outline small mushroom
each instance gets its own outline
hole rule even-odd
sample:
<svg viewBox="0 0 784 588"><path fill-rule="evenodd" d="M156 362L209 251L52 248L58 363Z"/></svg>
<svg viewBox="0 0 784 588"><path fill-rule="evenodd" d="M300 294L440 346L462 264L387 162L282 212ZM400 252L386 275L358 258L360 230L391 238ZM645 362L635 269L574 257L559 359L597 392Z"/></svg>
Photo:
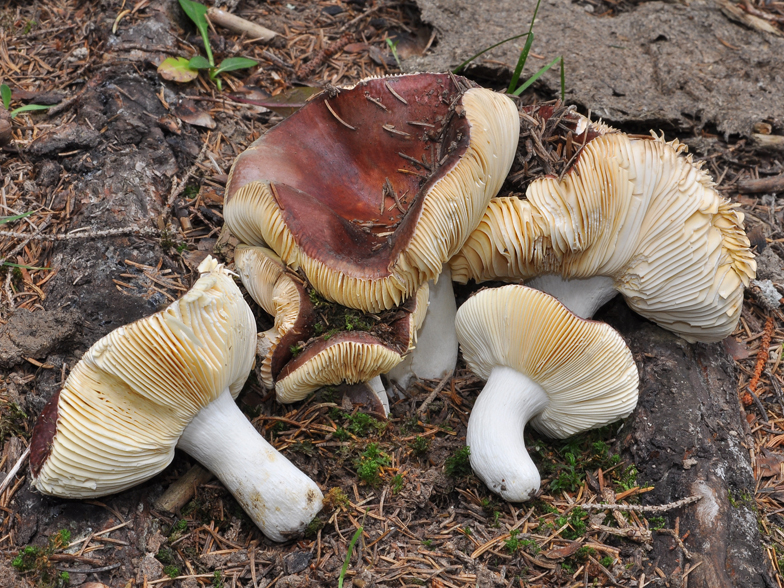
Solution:
<svg viewBox="0 0 784 588"><path fill-rule="evenodd" d="M443 264L460 249L468 234L476 227L490 198L500 189L514 157L518 134L518 115L513 102L507 96L477 87L464 79L447 74L413 74L360 81L355 87L319 94L293 115L265 134L236 159L229 177L224 212L227 225L244 244L269 246L290 267L301 269L314 288L327 299L347 307L372 312L392 309L414 296L421 285L441 274Z"/></svg>
<svg viewBox="0 0 784 588"><path fill-rule="evenodd" d="M324 300L298 276L284 265L274 252L265 248L240 245L235 252L235 265L244 285L256 302L275 319L273 328L259 335L258 351L261 358L259 376L266 387L275 388L278 400L284 403L297 401L323 386L345 384L368 384L362 391L352 387L354 397L378 398L370 407L371 411L388 414L389 406L379 375L387 372L403 360L403 355L416 343L416 332L427 310L428 286L424 285L400 307L377 316L365 315Z"/></svg>
<svg viewBox="0 0 784 588"><path fill-rule="evenodd" d="M743 213L717 193L709 176L684 153L686 146L657 137L626 136L603 125L591 126L581 116L572 122L584 129L585 145L560 179L552 174L535 180L527 187L525 200L513 196L492 199L478 228L450 263L454 281L523 280L554 295L578 315L588 318L619 291L633 310L689 341L718 341L734 330L741 312L743 289L755 275L756 265L743 228ZM574 144L584 142L578 135Z"/></svg>
<svg viewBox="0 0 784 588"><path fill-rule="evenodd" d="M526 500L536 493L540 485L540 476L526 449L523 430L528 422L540 432L551 437L562 438L627 417L636 406L638 395L638 373L630 351L619 334L606 324L580 319L548 294L521 285L510 285L499 288L482 290L463 304L457 312L456 328L464 359L472 371L487 382L474 404L469 418L466 442L470 449L470 462L474 471L492 491L513 502Z"/></svg>
<svg viewBox="0 0 784 588"><path fill-rule="evenodd" d="M94 344L75 367L61 389L46 405L34 429L31 444L31 468L34 487L46 494L69 498L90 498L115 493L145 481L163 470L172 460L176 446L194 457L219 478L265 535L280 542L303 530L321 508L322 494L317 485L263 439L234 402L252 368L255 352L255 319L226 269L209 256L199 267L203 275L183 297L164 310L113 331Z"/></svg>

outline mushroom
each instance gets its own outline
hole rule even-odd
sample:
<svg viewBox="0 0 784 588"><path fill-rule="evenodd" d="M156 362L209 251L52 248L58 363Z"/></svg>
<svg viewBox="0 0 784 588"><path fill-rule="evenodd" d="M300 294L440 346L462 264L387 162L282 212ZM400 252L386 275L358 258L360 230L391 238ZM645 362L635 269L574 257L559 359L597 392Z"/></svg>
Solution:
<svg viewBox="0 0 784 588"><path fill-rule="evenodd" d="M472 371L487 382L474 404L469 418L466 442L470 449L470 463L475 473L492 491L513 502L526 500L536 493L540 485L540 476L526 449L523 430L528 422L538 431L551 437L562 438L627 417L635 407L638 396L638 373L630 351L619 334L606 324L581 319L548 294L520 285L509 285L503 287L483 290L464 303L457 312L456 327L464 359Z"/></svg>
<svg viewBox="0 0 784 588"><path fill-rule="evenodd" d="M421 327L418 331L416 345L408 351L402 362L393 368L387 375L390 380L395 382L404 390L412 379L441 379L455 370L458 354L458 343L454 325L457 309L449 266L445 266L437 282L428 282L429 294L427 310Z"/></svg>
<svg viewBox="0 0 784 588"><path fill-rule="evenodd" d="M427 310L428 288L426 284L401 306L378 316L366 315L326 301L295 273L287 268L274 252L266 248L241 245L235 251L235 264L243 284L254 299L274 320L273 328L259 335L258 353L261 358L259 376L266 388L275 388L278 401L285 403L297 401L323 386L344 384L369 384L364 387L349 388L354 396L378 399L370 407L372 411L387 415L390 407L379 375L387 372L403 360L403 355L416 343L416 332Z"/></svg>
<svg viewBox="0 0 784 588"><path fill-rule="evenodd" d="M533 280L526 283L553 294L578 315L587 318L619 291L633 310L688 340L710 342L725 338L736 326L741 310L744 286L755 276L756 266L743 226L743 215L733 204L718 195L709 176L688 156L683 156L686 146L657 137L626 136L603 125L591 126L575 114L570 120L585 131L573 139L573 144L585 144L559 176L554 173L535 179L527 186L525 201L515 196L492 199L479 226L450 263L455 282L498 280Z"/></svg>
<svg viewBox="0 0 784 588"><path fill-rule="evenodd" d="M43 493L68 498L91 498L118 492L149 479L165 468L173 460L175 445L212 470L266 536L280 542L303 530L321 508L323 496L317 485L263 439L234 403L253 365L255 348L255 319L228 271L209 256L199 267L202 276L184 296L164 310L108 333L88 350L60 389L46 405L34 429L31 444L31 468L34 486Z"/></svg>
<svg viewBox="0 0 784 588"><path fill-rule="evenodd" d="M477 87L452 74L413 74L364 80L351 88L327 91L310 100L303 108L265 134L236 159L229 176L224 214L228 227L245 244L270 246L290 268L301 269L314 288L327 299L347 307L372 312L392 309L414 296L421 285L439 275L445 262L459 250L468 234L476 227L490 198L497 193L511 165L517 144L518 114L510 97Z"/></svg>

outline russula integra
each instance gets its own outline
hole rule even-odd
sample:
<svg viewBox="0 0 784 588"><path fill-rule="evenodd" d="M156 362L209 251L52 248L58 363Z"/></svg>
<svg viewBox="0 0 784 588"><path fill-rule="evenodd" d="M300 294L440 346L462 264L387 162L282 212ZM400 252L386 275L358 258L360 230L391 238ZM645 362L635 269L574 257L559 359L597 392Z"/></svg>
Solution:
<svg viewBox="0 0 784 588"><path fill-rule="evenodd" d="M526 500L536 493L540 485L540 476L526 449L523 432L527 422L543 434L556 438L563 438L628 416L636 405L638 394L638 372L630 351L619 334L606 324L580 319L549 294L519 285L511 285L498 288L482 290L463 304L457 312L456 328L463 356L472 371L487 382L474 404L469 418L466 442L470 449L470 462L473 470L492 491L513 502Z"/></svg>
<svg viewBox="0 0 784 588"><path fill-rule="evenodd" d="M512 163L517 143L519 122L516 108L510 97L475 86L459 76L426 73L365 80L350 88L323 93L310 100L304 107L253 143L234 163L227 187L224 214L228 227L243 243L271 247L289 267L300 268L314 288L330 301L369 312L393 309L415 295L420 286L440 275L443 264L459 250L468 234L476 227L490 198L497 193Z"/></svg>
<svg viewBox="0 0 784 588"><path fill-rule="evenodd" d="M402 362L387 373L387 377L398 385L405 390L412 379L441 379L455 370L458 354L458 345L454 324L457 308L451 278L451 271L447 264L437 281L428 281L429 291L428 305L422 326L418 331L416 345L407 353Z"/></svg>
<svg viewBox="0 0 784 588"><path fill-rule="evenodd" d="M164 310L113 331L95 343L74 368L60 391L48 402L33 431L30 461L34 487L46 494L69 498L92 498L118 492L145 481L164 469L173 459L175 446L185 451L215 474L267 537L280 542L303 530L320 509L323 496L317 485L262 438L234 402L252 368L255 352L256 329L254 317L228 272L210 256L199 266L202 276L184 296Z"/></svg>
<svg viewBox="0 0 784 588"><path fill-rule="evenodd" d="M583 132L573 138L572 145L584 145L561 172L561 178L554 172L536 179L527 186L525 200L515 196L492 199L478 228L451 262L455 282L498 280L532 280L526 283L555 295L579 316L589 317L619 291L634 311L690 341L718 341L734 330L741 312L744 286L755 276L756 266L743 226L743 213L717 193L709 176L683 152L686 146L657 137L626 136L603 125L589 125L585 119L573 114L566 118Z"/></svg>
<svg viewBox="0 0 784 588"><path fill-rule="evenodd" d="M427 310L428 285L421 286L415 295L398 308L375 315L369 315L325 301L297 275L285 266L275 253L266 248L240 245L235 252L235 265L244 285L254 299L275 320L272 329L259 334L260 378L267 388L274 388L279 401L285 403L301 400L320 387L331 385L369 383L369 392L376 396L383 407L384 414L388 413L386 394L379 377L401 362L405 353L416 343L416 332Z"/></svg>

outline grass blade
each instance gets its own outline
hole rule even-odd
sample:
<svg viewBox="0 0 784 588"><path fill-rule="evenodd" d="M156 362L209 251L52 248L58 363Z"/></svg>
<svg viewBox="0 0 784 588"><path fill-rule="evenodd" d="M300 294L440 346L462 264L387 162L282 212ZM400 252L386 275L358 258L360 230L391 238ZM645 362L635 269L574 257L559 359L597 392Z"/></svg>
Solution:
<svg viewBox="0 0 784 588"><path fill-rule="evenodd" d="M533 16L529 24L528 37L526 44L521 54L514 72L513 77L507 92L511 93L513 92L521 74L528 56L533 40L533 29L538 11L540 7L541 0L537 0Z"/></svg>
<svg viewBox="0 0 784 588"><path fill-rule="evenodd" d="M457 74L475 59L485 53L503 44L513 40L523 37L527 36L531 33L521 33L523 34L516 35L503 40L484 49L474 55L462 63L456 68L451 73Z"/></svg>
<svg viewBox="0 0 784 588"><path fill-rule="evenodd" d="M518 83L521 74L523 70L533 42L534 38L533 32L529 32L528 37L519 58L506 93L513 93Z"/></svg>
<svg viewBox="0 0 784 588"><path fill-rule="evenodd" d="M12 118L15 118L17 114L24 112L33 111L47 110L50 106L34 104L30 104L23 106L14 110L10 113Z"/></svg>
<svg viewBox="0 0 784 588"><path fill-rule="evenodd" d="M13 216L5 217L0 217L0 225L17 220L27 217L35 213L35 211L29 211L29 212Z"/></svg>
<svg viewBox="0 0 784 588"><path fill-rule="evenodd" d="M546 65L537 72L532 76L513 93L514 96L518 96L529 87L537 80L559 60L563 58L559 56Z"/></svg>
<svg viewBox="0 0 784 588"><path fill-rule="evenodd" d="M10 87L3 83L0 87L0 93L2 97L2 101L4 106L7 111L10 106L12 98L12 93Z"/></svg>
<svg viewBox="0 0 784 588"><path fill-rule="evenodd" d="M361 525L355 533L352 538L348 546L346 558L342 567L338 582L338 588L343 588L343 584L345 575L348 569L349 564L353 549L363 531L363 527Z"/></svg>
<svg viewBox="0 0 784 588"><path fill-rule="evenodd" d="M42 267L23 265L5 261L1 264L4 266L23 269L32 270L51 270L51 267Z"/></svg>

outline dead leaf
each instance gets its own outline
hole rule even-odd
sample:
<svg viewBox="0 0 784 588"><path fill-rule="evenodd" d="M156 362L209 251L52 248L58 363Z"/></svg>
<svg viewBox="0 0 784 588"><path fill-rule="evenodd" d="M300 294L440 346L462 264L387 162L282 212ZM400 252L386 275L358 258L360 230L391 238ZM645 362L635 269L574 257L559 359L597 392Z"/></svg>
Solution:
<svg viewBox="0 0 784 588"><path fill-rule="evenodd" d="M561 559L566 558L571 556L579 550L583 545L579 542L574 542L564 547L555 548L548 551L543 554L546 558L551 559Z"/></svg>
<svg viewBox="0 0 784 588"><path fill-rule="evenodd" d="M756 460L756 465L759 467L760 477L772 477L779 476L781 472L781 463L784 462L784 456L779 453L763 448L762 451L762 455L757 455Z"/></svg>
<svg viewBox="0 0 784 588"><path fill-rule="evenodd" d="M745 342L739 341L730 336L724 339L723 342L725 349L736 362L747 358L753 355L753 352L749 350L747 345Z"/></svg>
<svg viewBox="0 0 784 588"><path fill-rule="evenodd" d="M351 43L346 45L342 50L346 53L359 53L370 50L370 46L366 43Z"/></svg>
<svg viewBox="0 0 784 588"><path fill-rule="evenodd" d="M173 113L183 121L195 126L204 127L210 129L215 129L216 123L208 112L197 107L193 101L186 99L173 108Z"/></svg>
<svg viewBox="0 0 784 588"><path fill-rule="evenodd" d="M180 83L185 83L193 81L199 74L198 70L194 69L189 66L189 60L182 57L169 57L162 62L158 68L158 72L164 79Z"/></svg>

